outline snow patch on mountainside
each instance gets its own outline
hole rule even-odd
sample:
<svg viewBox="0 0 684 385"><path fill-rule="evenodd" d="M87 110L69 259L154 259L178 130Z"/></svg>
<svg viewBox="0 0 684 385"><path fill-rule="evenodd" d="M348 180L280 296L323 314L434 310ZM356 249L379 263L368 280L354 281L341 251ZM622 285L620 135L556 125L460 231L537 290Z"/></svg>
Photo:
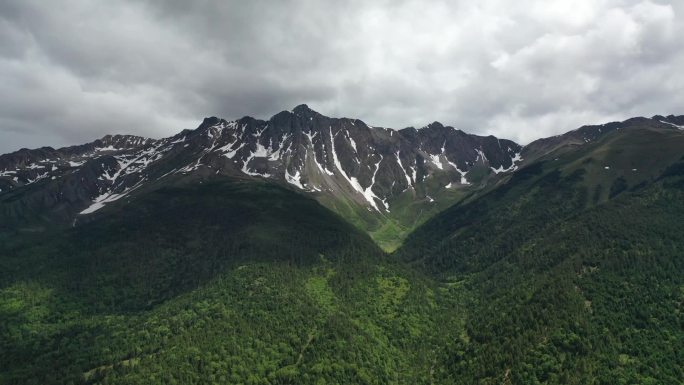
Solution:
<svg viewBox="0 0 684 385"><path fill-rule="evenodd" d="M439 155L435 155L429 154L431 161L438 169L443 170L443 166Z"/></svg>
<svg viewBox="0 0 684 385"><path fill-rule="evenodd" d="M268 156L268 152L261 144L257 143L257 147L256 151L251 153L244 162L242 168L242 172L246 174L251 176L270 177L270 174L266 173L261 173L249 170L249 164L252 159L256 157L264 157Z"/></svg>
<svg viewBox="0 0 684 385"><path fill-rule="evenodd" d="M389 205L383 200L376 195L372 190L375 183L375 179L378 171L379 171L380 165L383 159L383 155L380 155L380 160L376 164L374 173L373 173L370 186L364 190L364 195L369 202L375 203L373 199L377 199L381 201L385 207L385 211L389 212ZM377 211L377 206L373 205L376 209Z"/></svg>
<svg viewBox="0 0 684 385"><path fill-rule="evenodd" d="M353 138L351 136L349 137L350 143L355 153L356 152L358 151L357 148L356 144Z"/></svg>
<svg viewBox="0 0 684 385"><path fill-rule="evenodd" d="M332 133L332 129L330 128L331 149L333 157L333 161L335 166L340 173L347 181L353 189L360 193L369 203L376 211L380 211L373 199L374 195L371 190L369 195L366 189L363 188L355 177L349 177L343 169L336 152L334 139L335 137Z"/></svg>
<svg viewBox="0 0 684 385"><path fill-rule="evenodd" d="M401 161L400 157L400 153L398 150L395 154L398 164L402 170L406 179L407 183L407 186L410 187L412 186L412 181L408 173L404 167Z"/></svg>
<svg viewBox="0 0 684 385"><path fill-rule="evenodd" d="M482 161L483 163L487 161L488 160L486 156L482 150L480 149L475 149L476 154L477 152L477 158L476 156L475 162Z"/></svg>
<svg viewBox="0 0 684 385"><path fill-rule="evenodd" d="M467 171L460 170L456 164L452 162L447 159L447 161L460 175L460 184L465 185L469 185L470 183L467 179L466 177Z"/></svg>
<svg viewBox="0 0 684 385"><path fill-rule="evenodd" d="M679 125L669 122L661 120L660 121L660 122L668 125L672 126L681 130L684 130L684 126L683 125Z"/></svg>
<svg viewBox="0 0 684 385"><path fill-rule="evenodd" d="M297 187L302 190L306 190L306 189L302 184L300 178L300 172L297 170L294 175L289 174L289 173L286 169L285 172L285 178L287 182Z"/></svg>
<svg viewBox="0 0 684 385"><path fill-rule="evenodd" d="M518 169L518 167L516 163L522 160L521 155L521 153L516 153L514 157L512 158L511 159L512 163L511 164L508 168L504 169L502 165L497 168L490 167L491 170L496 174L507 172L514 171Z"/></svg>

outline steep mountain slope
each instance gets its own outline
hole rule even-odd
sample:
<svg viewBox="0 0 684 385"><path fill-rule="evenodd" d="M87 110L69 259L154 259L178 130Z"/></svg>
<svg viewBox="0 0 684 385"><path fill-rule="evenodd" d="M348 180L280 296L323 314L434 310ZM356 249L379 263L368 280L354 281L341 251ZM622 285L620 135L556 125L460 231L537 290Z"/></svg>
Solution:
<svg viewBox="0 0 684 385"><path fill-rule="evenodd" d="M560 383L644 383L679 384L683 375L680 346L684 343L682 301L684 262L682 258L684 239L678 226L684 216L684 131L655 120L639 119L630 121L581 145L562 148L522 168L491 192L448 209L414 232L396 255L459 289L468 302L465 336L453 342L444 355L447 377L455 382L495 384Z"/></svg>
<svg viewBox="0 0 684 385"><path fill-rule="evenodd" d="M681 247L684 240L677 226L684 214L681 176L662 180L655 185L622 195L611 201L563 221L554 221L552 226L526 237L522 243L499 253L473 255L476 262L472 269L453 273L448 281L461 288L469 299L464 337L455 341L444 355L449 378L471 383L476 379L485 384L497 384L508 381L512 384L544 383L555 384L595 384L636 383L679 384L683 375L681 346L684 342L682 296L684 266Z"/></svg>
<svg viewBox="0 0 684 385"><path fill-rule="evenodd" d="M386 238L388 248L410 230L433 214L461 198L468 191L481 188L490 176L515 169L522 147L510 141L471 135L436 122L421 129L407 128L399 131L369 126L359 120L328 118L302 105L291 111L284 111L265 121L247 117L231 122L216 118L208 118L195 130L182 132L173 137L157 140L125 136L110 136L89 144L57 150L50 149L24 150L0 156L0 186L4 223L13 226L22 224L14 222L41 216L68 223L81 216L91 214L110 202L122 199L147 186L178 174L205 177L212 175L239 176L276 181L311 195L364 230L369 231L381 243Z"/></svg>

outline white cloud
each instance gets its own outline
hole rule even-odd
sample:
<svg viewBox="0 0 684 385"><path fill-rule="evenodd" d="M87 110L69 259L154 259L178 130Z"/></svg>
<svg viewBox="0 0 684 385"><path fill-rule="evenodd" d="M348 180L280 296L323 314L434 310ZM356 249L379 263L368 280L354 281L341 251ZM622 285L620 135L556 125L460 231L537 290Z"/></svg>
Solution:
<svg viewBox="0 0 684 385"><path fill-rule="evenodd" d="M677 38L684 35L682 17L684 5L675 2L626 0L520 0L447 1L389 0L326 3L309 0L270 1L208 1L197 4L183 1L109 1L64 0L60 6L29 0L9 0L0 6L0 126L1 152L20 147L82 142L113 131L153 136L169 135L199 123L202 116L215 115L233 118L248 114L264 118L302 102L330 115L359 117L373 124L400 128L438 120L472 132L502 136L522 142L570 130L580 125L640 115L680 113L684 94L684 49Z"/></svg>

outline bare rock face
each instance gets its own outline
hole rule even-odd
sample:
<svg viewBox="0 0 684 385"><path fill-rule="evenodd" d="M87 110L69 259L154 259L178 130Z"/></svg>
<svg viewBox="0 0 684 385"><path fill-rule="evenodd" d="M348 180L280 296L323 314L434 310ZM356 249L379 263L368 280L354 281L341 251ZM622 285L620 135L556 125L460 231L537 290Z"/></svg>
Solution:
<svg viewBox="0 0 684 385"><path fill-rule="evenodd" d="M353 200L375 211L389 211L392 198L408 190L421 190L427 180L439 173L447 178L445 185L464 186L472 184L468 177L469 171L479 166L486 168L495 173L513 170L521 150L520 146L511 141L465 134L461 131L435 123L420 129L409 128L397 131L391 129L369 126L360 120L329 118L310 109L305 105L301 105L289 112L282 112L265 121L246 118L233 122L213 119L206 120L195 133L211 139L202 145L209 149L208 154L219 154L196 164L207 166L223 171L230 169L252 176L284 181L300 190L311 192L327 193Z"/></svg>

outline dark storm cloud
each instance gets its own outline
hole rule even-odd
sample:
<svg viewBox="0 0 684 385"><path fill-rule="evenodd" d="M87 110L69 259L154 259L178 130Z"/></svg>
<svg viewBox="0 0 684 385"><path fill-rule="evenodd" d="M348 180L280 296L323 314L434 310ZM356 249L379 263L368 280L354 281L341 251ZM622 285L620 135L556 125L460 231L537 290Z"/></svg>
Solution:
<svg viewBox="0 0 684 385"><path fill-rule="evenodd" d="M571 129L582 124L659 113L684 113L684 47L677 39L684 34L681 20L684 8L680 2L628 0L532 1L362 1L326 2L307 0L273 1L106 1L66 0L58 1L6 0L0 3L0 153L23 147L80 143L110 133L132 133L159 138L197 125L202 117L212 115L235 118L248 114L263 118L303 102L328 115L360 117L370 124L395 127L418 126L437 120L477 133L499 135L523 142Z"/></svg>

